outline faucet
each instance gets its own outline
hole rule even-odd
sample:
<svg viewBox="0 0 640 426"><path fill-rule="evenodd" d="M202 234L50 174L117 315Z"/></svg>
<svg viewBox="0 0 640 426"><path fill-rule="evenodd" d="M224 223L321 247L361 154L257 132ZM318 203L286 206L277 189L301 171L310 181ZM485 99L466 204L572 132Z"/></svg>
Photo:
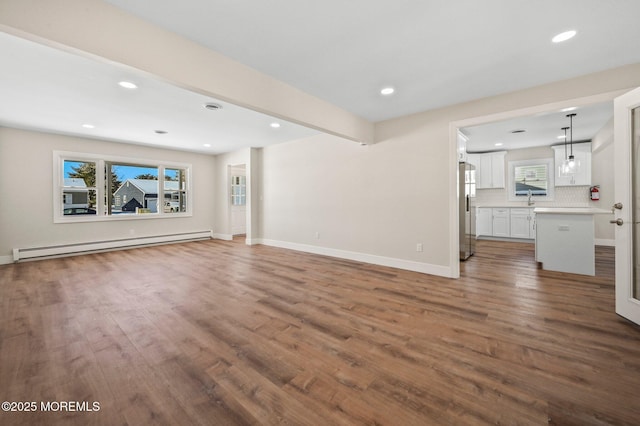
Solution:
<svg viewBox="0 0 640 426"><path fill-rule="evenodd" d="M532 196L532 192L529 188L528 192L528 196L527 205L530 206L535 204L535 202L531 200Z"/></svg>

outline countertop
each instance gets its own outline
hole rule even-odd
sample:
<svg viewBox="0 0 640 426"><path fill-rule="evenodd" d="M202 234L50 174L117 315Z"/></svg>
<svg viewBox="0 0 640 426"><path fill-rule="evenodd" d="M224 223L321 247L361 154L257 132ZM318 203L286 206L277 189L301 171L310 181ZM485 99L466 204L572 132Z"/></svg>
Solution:
<svg viewBox="0 0 640 426"><path fill-rule="evenodd" d="M534 209L534 213L539 214L567 214L582 215L605 214L612 214L611 210L602 209L586 207L555 207L541 208L539 207Z"/></svg>
<svg viewBox="0 0 640 426"><path fill-rule="evenodd" d="M485 205L478 205L475 207L484 208L535 208L534 204L530 206L526 205L511 205L491 204L487 204Z"/></svg>

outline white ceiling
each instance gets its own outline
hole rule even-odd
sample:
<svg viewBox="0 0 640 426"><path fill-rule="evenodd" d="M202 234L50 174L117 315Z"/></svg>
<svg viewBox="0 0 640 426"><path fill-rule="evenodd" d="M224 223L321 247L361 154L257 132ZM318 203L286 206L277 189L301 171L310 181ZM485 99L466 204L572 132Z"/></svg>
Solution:
<svg viewBox="0 0 640 426"><path fill-rule="evenodd" d="M377 121L521 89L640 61L640 51L636 44L640 36L640 0L547 0L525 1L503 0L325 0L321 2L308 0L233 1L225 0L104 0L109 3L206 46L302 90L370 120ZM0 69L0 125L32 128L126 142L150 144L213 154L298 139L318 132L284 121L279 129L268 127L273 118L223 102L224 109L214 112L203 109L203 103L217 100L178 88L127 67L82 57L0 33L0 53L8 59ZM492 142L511 127L527 127L521 139L536 135L548 145L551 133L537 133L536 126L545 126L553 133L564 125L554 118L539 116L523 123L494 123L497 128L482 130ZM550 37L566 29L576 29L579 35L563 44L553 44ZM587 112L578 112L576 132L588 131ZM141 88L128 92L115 84L122 79L134 80ZM379 89L390 84L397 92L391 97L380 96ZM598 130L607 121L594 113L590 125ZM80 126L89 121L97 128L85 129ZM156 135L153 130L166 130L166 135Z"/></svg>
<svg viewBox="0 0 640 426"><path fill-rule="evenodd" d="M307 128L176 87L129 68L72 54L0 32L0 51L3 57L12 59L3 61L0 71L0 125L40 130L129 143L147 144L174 149L214 154L233 151L248 147L259 147L310 136L319 132ZM138 89L130 90L120 87L117 82L124 81L136 82ZM224 108L213 111L204 108L204 103L219 103ZM93 124L95 129L82 128L82 124ZM281 125L277 129L270 126L274 121ZM155 134L156 130L166 131L166 134Z"/></svg>
<svg viewBox="0 0 640 426"><path fill-rule="evenodd" d="M482 152L500 150L508 150L541 146L547 146L565 143L563 138L557 138L565 133L561 128L570 126L570 120L566 114L577 114L573 119L573 141L589 141L602 129L613 116L613 102L602 103L579 107L571 111L552 111L525 117L520 117L488 124L467 127L460 129L463 134L468 137L467 146L467 152ZM567 130L567 142L571 140L571 132ZM512 133L516 130L525 130L525 132ZM501 147L495 144L502 143Z"/></svg>

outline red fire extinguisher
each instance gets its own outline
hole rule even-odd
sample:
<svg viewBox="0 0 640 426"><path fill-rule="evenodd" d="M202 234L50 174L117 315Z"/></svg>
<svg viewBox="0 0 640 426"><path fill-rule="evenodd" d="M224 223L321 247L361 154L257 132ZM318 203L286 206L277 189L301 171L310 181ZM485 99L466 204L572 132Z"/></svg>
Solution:
<svg viewBox="0 0 640 426"><path fill-rule="evenodd" d="M597 201L600 199L599 186L597 185L595 186L590 187L590 199L593 201Z"/></svg>

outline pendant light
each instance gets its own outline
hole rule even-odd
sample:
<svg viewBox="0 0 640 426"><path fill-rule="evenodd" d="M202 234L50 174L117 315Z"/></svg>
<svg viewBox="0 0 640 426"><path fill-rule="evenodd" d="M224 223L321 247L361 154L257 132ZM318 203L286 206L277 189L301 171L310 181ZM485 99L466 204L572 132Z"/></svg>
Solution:
<svg viewBox="0 0 640 426"><path fill-rule="evenodd" d="M562 176L566 176L567 174L568 165L567 144L567 131L570 127L564 127L560 129L564 131L564 158L562 163L560 164L559 169L559 175Z"/></svg>
<svg viewBox="0 0 640 426"><path fill-rule="evenodd" d="M566 128L562 128L565 130L565 159L561 167L560 174L562 176L572 175L577 173L579 169L580 165L580 161L574 158L573 151L573 124L572 126L573 119L577 114L573 113L566 116L570 118L570 152L568 156L566 156Z"/></svg>

